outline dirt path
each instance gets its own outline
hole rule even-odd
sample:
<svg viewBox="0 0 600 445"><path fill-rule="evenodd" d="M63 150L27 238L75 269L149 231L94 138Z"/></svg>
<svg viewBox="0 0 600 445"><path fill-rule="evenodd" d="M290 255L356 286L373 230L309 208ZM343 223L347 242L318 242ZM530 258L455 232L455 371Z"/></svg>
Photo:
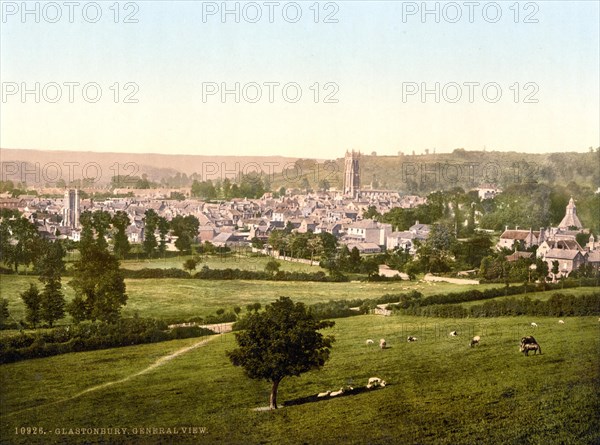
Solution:
<svg viewBox="0 0 600 445"><path fill-rule="evenodd" d="M214 335L206 339L184 348L178 350L166 356L161 357L149 366L140 371L118 380L104 383L103 384L91 387L79 392L72 396L51 402L31 407L5 414L2 417L6 417L34 409L53 405L72 400L88 393L126 382L136 377L147 373L169 362L179 356L203 346L218 336Z"/></svg>
<svg viewBox="0 0 600 445"><path fill-rule="evenodd" d="M480 284L479 280L469 279L464 279L444 277L440 277L434 276L430 274L425 274L424 279L425 281L434 282L447 282L455 284L463 285L467 285Z"/></svg>

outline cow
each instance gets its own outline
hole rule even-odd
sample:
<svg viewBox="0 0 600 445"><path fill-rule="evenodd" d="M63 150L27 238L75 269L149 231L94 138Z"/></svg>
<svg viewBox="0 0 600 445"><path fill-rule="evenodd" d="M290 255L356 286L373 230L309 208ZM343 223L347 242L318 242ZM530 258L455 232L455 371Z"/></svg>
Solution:
<svg viewBox="0 0 600 445"><path fill-rule="evenodd" d="M521 344L520 349L520 351L524 353L526 357L530 351L534 351L534 354L538 352L538 350L541 355L542 353L541 348L539 344L535 343L527 343L525 344Z"/></svg>
<svg viewBox="0 0 600 445"><path fill-rule="evenodd" d="M526 337L522 337L521 340L520 344L522 345L529 344L537 344L537 343L536 339L532 336L524 336Z"/></svg>
<svg viewBox="0 0 600 445"><path fill-rule="evenodd" d="M558 324L564 324L565 323L564 320L560 319L562 320L558 320Z"/></svg>
<svg viewBox="0 0 600 445"><path fill-rule="evenodd" d="M407 342L414 342L418 340L417 337L412 336L408 336L407 338Z"/></svg>
<svg viewBox="0 0 600 445"><path fill-rule="evenodd" d="M457 331L453 331L448 335L455 337L453 336L458 336L458 335Z"/></svg>
<svg viewBox="0 0 600 445"><path fill-rule="evenodd" d="M370 345L374 344L374 341L371 339L367 339L366 341L366 345Z"/></svg>
<svg viewBox="0 0 600 445"><path fill-rule="evenodd" d="M480 336L475 336L471 339L470 343L470 347L481 344L480 343Z"/></svg>
<svg viewBox="0 0 600 445"><path fill-rule="evenodd" d="M381 338L383 339L380 339L379 345L381 349L385 349L387 345L385 339Z"/></svg>
<svg viewBox="0 0 600 445"><path fill-rule="evenodd" d="M538 327L537 323L533 322L532 321L531 326L532 328L536 328Z"/></svg>

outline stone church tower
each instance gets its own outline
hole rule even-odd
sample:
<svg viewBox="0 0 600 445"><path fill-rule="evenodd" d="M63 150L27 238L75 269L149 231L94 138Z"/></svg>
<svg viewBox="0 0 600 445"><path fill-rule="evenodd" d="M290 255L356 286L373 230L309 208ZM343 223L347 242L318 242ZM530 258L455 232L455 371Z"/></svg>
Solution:
<svg viewBox="0 0 600 445"><path fill-rule="evenodd" d="M346 151L344 166L344 175L343 190L345 195L357 197L360 186L360 165L359 167L360 152L355 152L354 150L351 152Z"/></svg>

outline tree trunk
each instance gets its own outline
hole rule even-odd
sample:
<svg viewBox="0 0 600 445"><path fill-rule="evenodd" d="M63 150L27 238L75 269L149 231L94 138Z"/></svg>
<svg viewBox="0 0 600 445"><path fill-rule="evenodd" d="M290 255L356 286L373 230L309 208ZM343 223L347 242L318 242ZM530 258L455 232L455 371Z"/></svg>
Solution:
<svg viewBox="0 0 600 445"><path fill-rule="evenodd" d="M278 386L280 382L280 380L275 380L277 381L273 381L272 390L271 389L270 400L270 409L277 409L277 394Z"/></svg>

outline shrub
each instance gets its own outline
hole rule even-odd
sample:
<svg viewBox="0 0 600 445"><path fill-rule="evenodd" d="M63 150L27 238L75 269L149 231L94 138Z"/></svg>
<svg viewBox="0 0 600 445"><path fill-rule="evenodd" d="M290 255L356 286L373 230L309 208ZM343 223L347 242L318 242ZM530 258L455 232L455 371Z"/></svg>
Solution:
<svg viewBox="0 0 600 445"><path fill-rule="evenodd" d="M113 324L102 322L86 322L66 328L62 327L42 332L30 333L20 333L16 335L0 339L0 363L7 363L32 358L49 356L71 352L86 351L131 345L158 342L175 339L195 337L214 334L209 330L195 326L176 328L169 331L165 322L153 319L135 318L124 318Z"/></svg>

